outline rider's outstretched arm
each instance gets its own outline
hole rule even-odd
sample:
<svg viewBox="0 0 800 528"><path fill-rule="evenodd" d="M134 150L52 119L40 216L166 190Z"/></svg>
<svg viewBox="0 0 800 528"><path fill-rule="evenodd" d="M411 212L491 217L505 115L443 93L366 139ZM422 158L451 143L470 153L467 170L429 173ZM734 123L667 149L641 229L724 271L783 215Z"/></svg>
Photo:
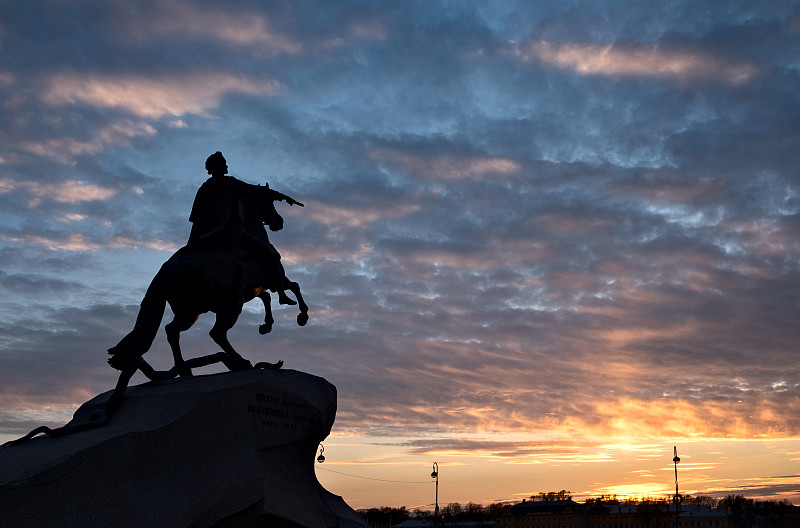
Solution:
<svg viewBox="0 0 800 528"><path fill-rule="evenodd" d="M287 204L292 205L297 205L304 208L304 204L298 201L297 201L290 197L286 195L282 195L283 199L285 200Z"/></svg>
<svg viewBox="0 0 800 528"><path fill-rule="evenodd" d="M304 204L294 199L289 196L270 188L269 184L267 182L264 186L258 185L254 185L243 182L241 182L242 186L248 191L252 191L254 190L259 193L266 193L266 197L264 194L258 194L262 199L266 198L275 201L284 201L291 206L292 205L296 205L304 207Z"/></svg>
<svg viewBox="0 0 800 528"><path fill-rule="evenodd" d="M272 191L275 197L274 199L278 201L284 201L291 206L294 205L298 205L304 208L304 204L300 202L295 200L287 195L281 193L273 190Z"/></svg>

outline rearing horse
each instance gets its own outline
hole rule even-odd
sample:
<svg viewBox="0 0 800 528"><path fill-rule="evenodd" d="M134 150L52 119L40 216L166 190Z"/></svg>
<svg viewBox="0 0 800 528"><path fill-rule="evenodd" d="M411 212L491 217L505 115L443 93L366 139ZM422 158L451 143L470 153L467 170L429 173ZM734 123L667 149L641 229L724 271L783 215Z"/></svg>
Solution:
<svg viewBox="0 0 800 528"><path fill-rule="evenodd" d="M266 310L265 321L258 331L263 334L270 331L273 323L270 306L270 292L292 291L299 305L298 324L303 327L308 321L308 307L303 300L298 284L286 278L278 257L265 261L243 251L218 249L199 251L183 248L165 262L150 284L142 301L134 329L109 351L112 356L108 361L111 366L122 371L115 388L103 408L94 411L87 421L68 424L60 428L38 427L22 438L1 444L0 448L24 442L41 433L60 436L105 425L123 398L128 382L138 369L151 379L169 379L179 375L191 375L191 369L222 361L231 371L253 368L251 363L238 354L227 339L227 332L233 327L241 313L243 304L258 296L263 302ZM282 228L283 220L274 208L274 195L259 191L257 187L248 194L238 197L239 213L245 232L268 244L264 224L274 231ZM190 328L201 314L210 311L216 313L216 321L209 334L224 352L187 360L183 359L179 342L180 333ZM167 301L174 312L174 319L164 327L176 365L168 371L156 371L141 357L149 350L161 324ZM275 363L256 363L255 368L281 368L283 361Z"/></svg>
<svg viewBox="0 0 800 528"><path fill-rule="evenodd" d="M217 249L198 251L182 248L163 264L148 288L140 307L134 329L109 351L112 356L108 361L111 366L123 372L118 387L126 376L129 380L138 367L151 379L162 379L182 375L191 375L191 369L221 360L231 371L252 368L251 363L238 354L228 340L227 333L235 324L242 310L243 304L258 296L263 301L266 311L265 322L260 329L261 334L270 332L273 321L271 313L269 292L291 291L299 304L298 324L303 327L308 320L308 307L304 301L298 284L286 278L278 258L273 262L264 262L242 251ZM282 228L283 220L276 211L270 195L256 191L239 198L240 215L246 232L267 238L262 224L268 225L273 232ZM216 313L216 320L209 334L225 353L186 361L182 355L179 341L180 333L189 329L201 314L209 311ZM167 372L155 372L142 358L151 346L160 326L167 301L175 314L173 320L164 327L176 366ZM280 363L258 363L257 368L280 368Z"/></svg>

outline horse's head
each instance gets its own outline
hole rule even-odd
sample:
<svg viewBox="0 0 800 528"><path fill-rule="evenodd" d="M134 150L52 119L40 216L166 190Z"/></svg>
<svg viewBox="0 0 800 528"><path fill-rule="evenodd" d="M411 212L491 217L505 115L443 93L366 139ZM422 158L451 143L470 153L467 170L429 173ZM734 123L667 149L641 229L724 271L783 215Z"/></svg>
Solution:
<svg viewBox="0 0 800 528"><path fill-rule="evenodd" d="M268 184L262 187L257 185L251 188L254 192L246 193L242 193L239 197L239 209L242 221L246 230L251 231L258 231L262 225L268 226L271 231L277 231L283 228L284 220L278 213L274 205L274 194L259 191L258 189L265 190L270 189Z"/></svg>
<svg viewBox="0 0 800 528"><path fill-rule="evenodd" d="M280 214L278 214L273 201L266 201L260 204L259 211L261 221L268 226L271 231L277 231L283 229L284 221Z"/></svg>

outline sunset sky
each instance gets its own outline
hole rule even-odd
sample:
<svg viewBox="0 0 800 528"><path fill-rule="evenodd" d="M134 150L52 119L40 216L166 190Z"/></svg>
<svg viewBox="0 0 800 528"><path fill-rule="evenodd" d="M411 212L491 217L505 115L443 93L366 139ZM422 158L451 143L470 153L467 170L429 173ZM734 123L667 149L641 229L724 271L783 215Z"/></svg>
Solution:
<svg viewBox="0 0 800 528"><path fill-rule="evenodd" d="M287 226L271 237L311 308L308 327L297 327L294 307L277 308L275 332L259 336L260 303L249 303L229 339L251 361L285 360L285 367L324 377L338 388L338 415L317 474L324 486L356 508L382 505L433 508L432 462L440 467L439 504L517 500L542 491L570 489L576 498L604 494L665 496L674 492L673 446L678 446L680 488L684 492L800 500L800 8L799 1L395 1L150 1L0 0L0 442L18 437L40 425L65 424L77 406L116 383L105 352L132 328L142 296L160 265L188 239L190 208L209 154L222 150L233 176L279 190L305 203L305 208L277 204ZM207 334L214 317L208 314L182 339L188 356L217 351ZM171 356L162 332L146 358L157 368L169 368Z"/></svg>

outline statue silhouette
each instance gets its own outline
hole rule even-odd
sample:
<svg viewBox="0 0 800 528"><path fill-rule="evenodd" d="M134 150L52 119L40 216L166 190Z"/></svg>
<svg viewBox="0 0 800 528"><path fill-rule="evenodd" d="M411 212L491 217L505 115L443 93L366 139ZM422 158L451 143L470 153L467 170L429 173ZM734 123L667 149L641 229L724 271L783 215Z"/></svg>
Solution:
<svg viewBox="0 0 800 528"><path fill-rule="evenodd" d="M265 190L226 175L228 171L227 163L221 152L217 151L207 158L205 166L211 177L198 189L189 219L193 223L188 242L184 249L190 251L210 249L242 249L260 259L273 269L269 276L280 283L285 279L285 272L280 261L280 255L270 242L262 223L252 216L255 214L264 215L259 209L267 200L276 201L284 200L290 205L304 205L286 195L270 189L268 183ZM286 296L284 290L279 288L274 290L279 294L280 304L297 304ZM280 225L270 227L274 232L282 228L282 218L275 214L280 220ZM252 200L256 197L260 200L256 203L242 204L242 200Z"/></svg>
<svg viewBox="0 0 800 528"><path fill-rule="evenodd" d="M238 353L228 341L227 332L233 327L241 313L243 304L257 297L261 298L266 311L264 322L258 330L263 334L269 332L274 322L270 305L270 291L278 293L281 304L299 304L298 325L303 326L308 322L308 310L298 284L287 278L278 253L270 242L264 225L275 231L283 228L283 220L274 207L274 201L286 201L290 206L303 204L266 186L251 185L227 175L227 163L219 151L206 160L206 168L211 176L198 190L190 217L192 228L188 243L163 264L145 293L133 330L108 351L111 356L107 363L121 372L114 390L103 409L94 412L86 422L70 423L60 428L38 427L22 438L0 445L4 447L24 442L41 433L59 436L105 425L122 399L131 377L140 369L151 381L192 375L192 369L222 361L230 370L257 368L281 368L283 361L252 364ZM202 314L211 311L217 316L209 335L221 348L223 352L184 360L180 346L180 333L189 329ZM156 371L143 358L157 334L168 302L175 317L164 327L175 364L169 371ZM296 302L284 294L286 289L294 294Z"/></svg>
<svg viewBox="0 0 800 528"><path fill-rule="evenodd" d="M118 387L138 369L152 379L163 379L181 375L190 375L193 368L221 361L231 370L253 368L252 364L237 353L228 340L227 333L235 324L245 303L256 297L261 298L266 311L264 323L258 330L263 334L269 332L274 322L270 305L270 291L277 293L284 304L299 304L298 324L303 327L308 321L308 307L305 303L298 284L287 278L278 253L270 243L264 225L275 231L283 228L283 220L275 209L274 202L282 200L294 206L303 204L266 186L252 185L228 176L226 161L218 151L207 159L206 167L211 176L198 191L190 217L193 224L188 244L176 252L161 268L152 281L142 302L133 330L107 352L112 356L108 361L111 366L123 372ZM216 314L215 323L209 334L224 352L184 361L179 341L180 333L189 329L201 314L209 311ZM168 371L154 371L142 357L150 348L160 326L167 302L171 305L175 318L164 327L176 366ZM257 363L256 368L281 368L283 361ZM296 302L286 296L285 289L295 294Z"/></svg>

